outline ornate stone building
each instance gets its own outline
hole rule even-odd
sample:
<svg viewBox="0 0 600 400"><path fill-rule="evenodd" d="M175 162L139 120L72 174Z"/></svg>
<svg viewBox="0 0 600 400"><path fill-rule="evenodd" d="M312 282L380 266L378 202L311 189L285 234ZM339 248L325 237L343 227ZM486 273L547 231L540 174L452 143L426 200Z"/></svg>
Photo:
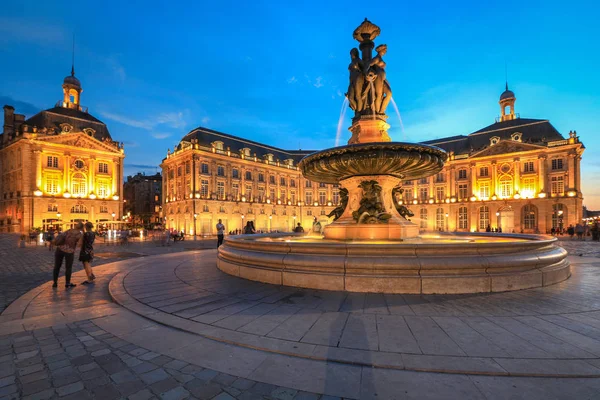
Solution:
<svg viewBox="0 0 600 400"><path fill-rule="evenodd" d="M581 220L583 211L580 178L580 162L584 147L573 130L566 139L546 120L520 118L515 111L515 95L507 86L500 98L501 115L494 124L467 135L462 135L424 142L445 149L450 155L442 172L429 178L403 182L404 193L397 199L414 213L413 221L418 222L422 231L484 231L488 228L500 228L505 232L547 232L552 228L566 227ZM203 128L196 128L183 138L174 152L168 154L161 165L163 172L164 214L166 226L189 233L211 234L218 218L223 219L228 230L240 229L246 221L253 220L257 229L289 231L300 220L305 228L310 228L315 215L323 225L331 222L327 215L339 201L338 187L306 181L296 167L298 161L311 151L287 151Z"/></svg>
<svg viewBox="0 0 600 400"><path fill-rule="evenodd" d="M472 231L485 231L487 227L501 228L503 232L547 233L552 227L558 228L581 222L583 214L580 169L580 162L584 147L574 130L565 138L546 120L520 118L514 107L517 98L507 85L499 100L501 115L495 123L466 136L462 135L424 142L445 149L449 154L449 159L441 173L433 177L404 183L404 192L401 201L410 206L422 229L427 230Z"/></svg>
<svg viewBox="0 0 600 400"><path fill-rule="evenodd" d="M297 167L297 162L312 151L296 151L284 150L204 128L196 128L186 135L173 152L169 152L161 165L163 173L163 209L166 226L190 234L202 235L215 233L215 226L218 219L222 219L227 231L239 230L249 221L254 221L256 230L269 231L274 230L289 231L300 221L308 232L315 216L324 224L328 223L327 215L339 201L338 188L333 185L318 184L304 179Z"/></svg>
<svg viewBox="0 0 600 400"><path fill-rule="evenodd" d="M3 132L0 138L0 232L27 232L33 228L47 229L51 227L66 229L78 221L91 221L95 223L109 223L114 220L119 221L122 215L122 185L124 149L122 144L113 141L105 124L91 115L80 104L82 88L72 69L71 75L65 78L63 84L63 99L52 108L41 112L26 120L23 114L15 114L12 106L4 106L4 121Z"/></svg>
<svg viewBox="0 0 600 400"><path fill-rule="evenodd" d="M160 173L152 175L146 175L138 172L136 175L127 177L123 187L124 207L124 212L127 220L136 226L142 225L147 228L152 228L163 223L162 218L162 177Z"/></svg>

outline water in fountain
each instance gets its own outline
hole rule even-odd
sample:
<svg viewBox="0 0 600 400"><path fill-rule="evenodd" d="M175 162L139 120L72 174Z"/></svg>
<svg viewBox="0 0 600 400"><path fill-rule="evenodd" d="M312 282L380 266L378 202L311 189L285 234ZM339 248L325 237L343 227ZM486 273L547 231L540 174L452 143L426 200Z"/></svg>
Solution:
<svg viewBox="0 0 600 400"><path fill-rule="evenodd" d="M338 147L341 136L341 134L343 127L345 117L349 102L347 97L345 95L344 99L340 113L339 120L338 120L336 136L335 141L335 147Z"/></svg>
<svg viewBox="0 0 600 400"><path fill-rule="evenodd" d="M405 141L406 141L406 137L402 120L399 110L395 101L394 100L393 96L391 99L391 103L398 117L402 134L402 140Z"/></svg>

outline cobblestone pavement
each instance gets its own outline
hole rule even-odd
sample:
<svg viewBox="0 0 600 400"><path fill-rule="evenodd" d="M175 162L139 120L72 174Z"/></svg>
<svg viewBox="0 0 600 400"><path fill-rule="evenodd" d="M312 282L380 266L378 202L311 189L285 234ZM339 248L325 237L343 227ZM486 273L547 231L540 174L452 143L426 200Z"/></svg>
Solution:
<svg viewBox="0 0 600 400"><path fill-rule="evenodd" d="M280 400L388 399L600 399L600 378L583 378L600 365L600 297L593 294L600 276L600 260L573 257L575 279L554 293L519 291L493 305L475 296L441 296L432 301L427 296L407 304L376 304L374 296L347 296L328 303L341 305L347 317L340 330L331 310L314 296L296 296L287 289L268 287L262 292L252 283L235 279L225 298L207 293L202 299L185 287L187 283L206 291L224 288L223 282L233 278L220 273L204 277L205 270L189 266L213 262L215 251L195 251L184 254L162 254L215 247L211 242L191 242L164 248L153 243L136 244L123 248L98 246L99 261L94 268L99 281L92 287L52 290L49 283L51 266L42 248L17 249L14 240L0 236L0 291L11 286L6 277L30 276L15 290L24 294L0 315L0 399L276 399ZM194 313L179 330L169 326L176 316L157 311L161 307L180 307L190 295ZM410 322L411 328L423 330L418 342L409 341L402 325L379 331L377 322L391 322L398 315ZM503 370L486 371L485 354L506 351L503 367L513 368L513 374ZM457 311L465 312L472 306L478 314L469 316L478 326L479 333L469 332L465 324L456 324ZM415 354L378 355L383 344L397 346L417 345ZM108 286L115 296L124 295L126 282L137 299L126 300L123 307L112 302ZM596 254L592 243L568 243L572 253ZM433 373L462 364L483 370L467 373ZM552 376L558 371L574 378L515 376L538 368L542 375ZM469 350L467 355L435 355L452 347ZM260 298L240 300L232 294L245 290L248 297L261 292ZM234 344L248 333L255 335L254 343ZM561 355L567 358L558 368L547 361ZM525 322L541 319L536 326L522 326L510 320L515 319ZM229 329L233 336L219 337L220 324ZM334 358L355 357L341 362L323 361L323 356ZM491 310L497 312L504 307L511 315L488 315ZM569 318L558 315L584 306ZM82 271L74 273L74 283L85 277ZM310 355L290 356L295 352L307 351L310 345ZM5 259L16 263L3 271ZM148 312L143 302L152 303L155 308ZM509 363L513 357L523 357L523 362ZM376 332L365 331L375 321ZM156 285L156 277L162 274L164 282ZM390 367L372 367L364 357L376 364ZM424 361L414 369L416 357ZM542 303L529 301L541 295ZM2 243L9 243L11 247L2 251ZM314 324L316 313L323 323ZM311 330L310 340L301 340ZM374 350L372 337L378 339ZM269 351L259 349L273 345Z"/></svg>
<svg viewBox="0 0 600 400"><path fill-rule="evenodd" d="M600 242L593 241L588 237L586 241L581 241L576 239L572 239L567 236L559 236L558 238L560 243L559 244L568 251L570 255L576 256L591 257L596 257L600 258Z"/></svg>
<svg viewBox="0 0 600 400"><path fill-rule="evenodd" d="M18 248L19 234L0 234L0 313L13 301L28 291L52 279L53 261L53 253L42 245L29 245L25 248ZM189 241L179 242L168 247L163 246L158 242L149 241L143 242L133 242L126 246L122 246L111 244L107 245L99 240L95 247L96 257L92 265L101 265L127 258L171 252L176 252L216 246L216 240L204 240L202 241ZM82 263L75 261L73 267L73 273L82 270ZM64 264L60 274L64 277Z"/></svg>

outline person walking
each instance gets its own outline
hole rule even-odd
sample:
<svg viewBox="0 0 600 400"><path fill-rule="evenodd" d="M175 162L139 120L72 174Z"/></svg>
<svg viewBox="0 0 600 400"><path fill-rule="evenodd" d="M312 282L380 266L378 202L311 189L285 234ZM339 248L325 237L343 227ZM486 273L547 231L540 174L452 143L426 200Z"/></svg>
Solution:
<svg viewBox="0 0 600 400"><path fill-rule="evenodd" d="M577 223L575 227L575 231L578 240L582 240L584 239L583 236L584 230L583 226L579 223Z"/></svg>
<svg viewBox="0 0 600 400"><path fill-rule="evenodd" d="M85 231L83 234L82 243L80 252L79 259L83 264L87 277L86 281L82 282L82 284L86 285L94 283L95 276L92 271L91 264L94 255L93 250L93 245L95 238L95 233L91 230L93 230L93 224L90 222L86 222L85 227Z"/></svg>
<svg viewBox="0 0 600 400"><path fill-rule="evenodd" d="M64 259L65 261L65 279L66 281L65 288L71 288L77 286L71 282L72 268L74 258L74 254L76 247L81 246L83 223L79 222L75 226L75 228L70 229L58 236L55 240L55 245L57 246L55 254L55 263L53 273L53 288L57 288L59 273Z"/></svg>
<svg viewBox="0 0 600 400"><path fill-rule="evenodd" d="M222 225L222 220L220 219L218 219L218 223L216 225L217 233L217 237L218 241L217 244L217 248L221 246L223 242L224 237L224 233L225 227L223 223Z"/></svg>

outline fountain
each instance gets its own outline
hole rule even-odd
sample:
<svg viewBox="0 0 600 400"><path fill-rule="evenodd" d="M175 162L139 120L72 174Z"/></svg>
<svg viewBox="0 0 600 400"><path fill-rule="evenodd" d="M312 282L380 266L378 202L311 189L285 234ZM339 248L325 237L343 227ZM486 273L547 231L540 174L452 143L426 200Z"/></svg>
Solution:
<svg viewBox="0 0 600 400"><path fill-rule="evenodd" d="M227 273L247 279L275 284L318 289L394 293L470 293L508 291L550 285L566 279L571 275L566 250L556 245L556 238L538 235L456 233L431 237L419 237L419 227L409 219L414 214L395 199L402 193L402 181L428 177L441 171L447 158L446 152L438 147L412 143L392 142L388 134L386 109L392 98L391 86L387 80L383 58L387 51L386 44L375 47L377 55L373 58L374 40L380 33L380 28L366 19L352 35L360 44L361 57L357 48L351 49L350 81L347 97L350 108L355 112L350 129L352 134L346 146L335 147L306 156L298 165L304 176L312 181L340 185L340 204L332 212L333 222L324 228L323 238L289 234L249 235L228 237L219 249L218 268Z"/></svg>

